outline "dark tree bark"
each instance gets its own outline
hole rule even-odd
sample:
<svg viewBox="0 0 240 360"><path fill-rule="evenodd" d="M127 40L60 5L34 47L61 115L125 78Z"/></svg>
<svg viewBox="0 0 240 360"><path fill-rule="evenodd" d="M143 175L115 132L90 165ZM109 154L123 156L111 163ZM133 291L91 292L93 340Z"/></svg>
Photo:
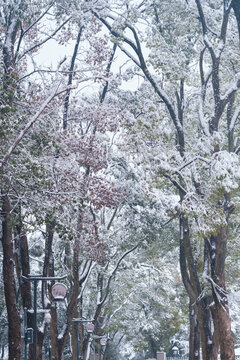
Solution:
<svg viewBox="0 0 240 360"><path fill-rule="evenodd" d="M198 360L200 359L200 334L198 321L197 316L197 311L196 304L190 302L189 307L189 359Z"/></svg>
<svg viewBox="0 0 240 360"><path fill-rule="evenodd" d="M227 295L225 283L225 262L227 247L228 231L228 227L226 226L221 228L218 234L214 238L216 248L215 255L212 260L212 278L213 298L215 303L214 316L214 324L217 330L217 335L220 347L221 360L235 360L234 343L231 330L231 323L230 319Z"/></svg>
<svg viewBox="0 0 240 360"><path fill-rule="evenodd" d="M239 41L240 39L240 0L232 0L232 8L233 8L237 23L238 30L239 36Z"/></svg>
<svg viewBox="0 0 240 360"><path fill-rule="evenodd" d="M13 244L12 233L12 225L11 208L9 199L7 195L2 195L2 235L3 259L3 275L4 287L5 301L7 310L8 318L8 330L9 352L9 359L16 360L20 360L21 354L21 320L19 312L16 301L15 287L14 264Z"/></svg>

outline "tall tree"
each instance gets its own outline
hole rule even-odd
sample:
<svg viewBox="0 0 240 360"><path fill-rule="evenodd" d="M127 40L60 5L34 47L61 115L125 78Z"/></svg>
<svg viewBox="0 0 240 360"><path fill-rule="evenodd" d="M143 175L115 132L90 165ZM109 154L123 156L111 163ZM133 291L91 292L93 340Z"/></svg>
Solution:
<svg viewBox="0 0 240 360"><path fill-rule="evenodd" d="M160 140L161 136L149 136L160 152L152 151L156 157L154 163L158 165L154 176L168 179L179 193L180 209L179 207L180 259L183 281L188 292L191 304L195 304L200 328L203 359L216 358L219 345L222 359L234 359L234 353L227 299L224 272L228 234L228 223L233 207L230 195L235 189L238 174L225 167L225 175L222 179L224 159L235 168L239 158L233 150L226 151L224 146L233 147L231 123L235 127L239 109L234 104L240 84L238 75L235 71L235 62L239 61L232 57L231 77L227 73L229 56L239 44L230 40L236 26L231 11L234 2L218 1L214 5L210 2L192 1L186 2L180 1L173 4L163 2L159 4L153 3L129 4L118 8L115 14L103 10L93 11L96 16L109 30L122 50L142 72L146 80L150 83L156 94L155 98L160 104L160 110L172 123L176 135L173 143ZM202 256L203 275L212 288L212 296L208 297L205 286L199 275L199 264L194 254L195 238L207 243ZM144 37L138 27L138 19L143 21L143 14L150 14L152 27L145 25L148 32L148 39L144 42ZM200 94L199 116L194 115L195 102L192 97L195 92ZM197 140L206 145L201 148L193 143L196 137L190 128L190 118L192 128L196 128ZM210 175L206 173L207 169L213 169L214 162L221 163ZM190 70L195 61L199 64L199 73ZM199 357L198 349L194 349L189 358ZM162 155L165 148L170 148L172 158L168 155ZM146 57L143 44L149 46L149 58ZM214 324L214 335L212 339L211 318ZM144 125L151 131L146 117ZM231 115L231 109L235 109L235 116ZM214 176L218 183L211 182ZM226 176L230 186L226 186ZM190 19L193 26L188 26ZM226 140L221 142L219 136ZM212 297L214 303L210 307ZM150 62L154 70L149 67ZM197 203L202 206L196 208ZM119 17L115 15L119 11Z"/></svg>

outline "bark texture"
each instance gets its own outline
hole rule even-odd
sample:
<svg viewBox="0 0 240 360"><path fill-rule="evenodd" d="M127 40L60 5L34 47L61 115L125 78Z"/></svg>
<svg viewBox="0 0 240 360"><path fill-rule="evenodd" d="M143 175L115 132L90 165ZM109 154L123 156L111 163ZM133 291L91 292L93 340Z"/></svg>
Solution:
<svg viewBox="0 0 240 360"><path fill-rule="evenodd" d="M3 258L3 273L4 287L5 301L7 310L8 318L8 330L9 352L9 359L14 360L20 360L21 356L21 320L17 305L16 298L15 287L14 264L13 244L12 239L12 221L10 213L11 209L10 203L7 195L2 196L2 236Z"/></svg>

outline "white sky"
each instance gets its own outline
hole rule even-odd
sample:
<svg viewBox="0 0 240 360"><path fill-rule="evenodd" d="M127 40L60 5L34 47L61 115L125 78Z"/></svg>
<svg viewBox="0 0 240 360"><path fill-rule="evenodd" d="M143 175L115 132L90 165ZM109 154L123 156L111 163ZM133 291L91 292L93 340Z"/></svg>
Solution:
<svg viewBox="0 0 240 360"><path fill-rule="evenodd" d="M41 69L51 68L56 69L59 62L63 60L65 56L70 59L73 53L75 41L70 41L68 45L61 45L55 40L53 39L48 41L43 45L38 54L34 56L34 59L37 63ZM116 53L114 62L111 69L113 73L122 73L129 67L133 65L126 56L118 49ZM120 87L121 89L135 91L140 85L142 81L142 77L137 76L128 82L124 81ZM87 86L83 84L84 90L92 92L94 88L98 87L96 84Z"/></svg>

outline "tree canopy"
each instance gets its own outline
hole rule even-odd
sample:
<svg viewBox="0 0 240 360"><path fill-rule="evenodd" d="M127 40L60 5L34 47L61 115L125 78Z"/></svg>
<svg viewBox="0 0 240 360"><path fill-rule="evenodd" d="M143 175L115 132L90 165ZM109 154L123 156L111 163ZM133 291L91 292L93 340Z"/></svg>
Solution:
<svg viewBox="0 0 240 360"><path fill-rule="evenodd" d="M240 77L239 72L240 0L178 0L174 1L96 0L65 1L1 0L0 5L0 120L1 238L0 259L3 282L0 286L0 341L4 357L20 360L25 351L30 358L46 359L50 350L52 359L76 359L80 350L84 360L90 360L93 353L101 359L133 359L138 352L145 357L154 357L160 348L168 352L174 340L183 341L190 359L198 360L235 359L234 346L238 335L235 293L239 291L238 272L240 150L239 135L239 99ZM67 295L64 304L54 304L51 289L55 278L66 274ZM38 307L46 311L37 318L37 334L35 329L33 284L25 279L34 274L51 280L38 282ZM34 328L37 344L21 347L21 338L26 328ZM86 334L85 319L94 323L94 335ZM100 339L107 338L106 345L101 346ZM27 323L23 324L24 308Z"/></svg>

